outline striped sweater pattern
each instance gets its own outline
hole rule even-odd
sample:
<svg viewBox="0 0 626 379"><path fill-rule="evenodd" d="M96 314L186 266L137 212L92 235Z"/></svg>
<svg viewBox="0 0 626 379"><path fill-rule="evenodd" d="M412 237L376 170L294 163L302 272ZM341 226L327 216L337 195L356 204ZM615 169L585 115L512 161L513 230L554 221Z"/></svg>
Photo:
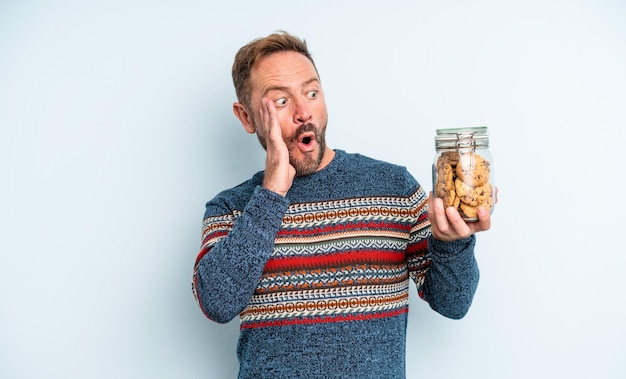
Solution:
<svg viewBox="0 0 626 379"><path fill-rule="evenodd" d="M282 225L276 236L274 250L265 267L252 298L240 315L243 328L290 324L340 321L393 316L408 311L408 274L407 257L410 262L411 272L419 287L429 262L424 252L428 224L424 214L424 192L418 190L408 197L369 197L314 203L291 204L283 218ZM227 235L238 215L234 214L205 218L203 225L203 252L209 253L211 246Z"/></svg>
<svg viewBox="0 0 626 379"><path fill-rule="evenodd" d="M240 365L239 378L287 377L328 377L357 378L404 377L407 311L409 302L409 282L415 282L420 296L439 312L455 319L469 308L477 280L477 270L473 255L473 239L450 244L442 244L431 237L427 209L427 194L405 168L336 149L335 158L328 166L313 175L296 178L285 198L261 187L263 172L258 173L249 180L216 196L207 204L202 226L202 246L194 266L192 288L196 301L208 319L223 323L240 317L240 334L237 350Z"/></svg>

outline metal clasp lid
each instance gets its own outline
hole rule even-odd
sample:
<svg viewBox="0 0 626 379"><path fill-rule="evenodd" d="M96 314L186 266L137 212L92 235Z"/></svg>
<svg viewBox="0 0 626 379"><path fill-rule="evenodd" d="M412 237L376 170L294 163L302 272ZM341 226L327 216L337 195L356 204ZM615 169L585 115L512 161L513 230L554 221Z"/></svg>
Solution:
<svg viewBox="0 0 626 379"><path fill-rule="evenodd" d="M474 152L476 149L476 140L474 139L474 135L473 131L468 133L456 133L457 139L455 143L456 150L460 153Z"/></svg>

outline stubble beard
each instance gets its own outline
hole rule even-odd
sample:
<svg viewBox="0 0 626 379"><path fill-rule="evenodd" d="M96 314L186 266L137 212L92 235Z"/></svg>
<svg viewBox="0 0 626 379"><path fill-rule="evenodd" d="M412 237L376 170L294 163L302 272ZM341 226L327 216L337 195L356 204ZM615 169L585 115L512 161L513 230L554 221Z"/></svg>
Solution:
<svg viewBox="0 0 626 379"><path fill-rule="evenodd" d="M289 152L289 161L296 171L296 176L305 176L310 175L318 171L325 154L326 149L325 134L327 122L319 130L313 123L307 123L299 126L295 134L292 138L285 142ZM317 144L317 150L310 153L305 153L301 159L296 158L295 153L298 149L297 144L301 136L304 132L313 132L315 136L315 140ZM264 149L267 150L267 145L265 139L257 132L257 138ZM256 128L257 131L262 129Z"/></svg>
<svg viewBox="0 0 626 379"><path fill-rule="evenodd" d="M290 164L296 169L296 176L305 176L310 175L318 171L325 154L326 148L325 136L326 124L319 129L309 122L300 126L297 130L294 137L287 142L287 146L289 151L289 156ZM300 139L300 136L306 132L313 132L315 136L315 140L317 145L317 150L315 150L310 153L305 153L301 159L296 158L294 153L298 151L297 143Z"/></svg>

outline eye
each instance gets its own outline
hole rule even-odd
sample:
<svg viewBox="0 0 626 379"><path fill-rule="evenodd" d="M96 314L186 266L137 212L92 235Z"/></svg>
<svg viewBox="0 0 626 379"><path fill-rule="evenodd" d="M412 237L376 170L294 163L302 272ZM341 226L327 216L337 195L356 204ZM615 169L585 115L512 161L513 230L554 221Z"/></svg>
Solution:
<svg viewBox="0 0 626 379"><path fill-rule="evenodd" d="M287 99L285 98L280 98L274 101L277 106L282 106L286 105L287 101Z"/></svg>
<svg viewBox="0 0 626 379"><path fill-rule="evenodd" d="M309 99L314 99L318 97L318 91L316 90L311 90L313 91L309 91L307 95Z"/></svg>

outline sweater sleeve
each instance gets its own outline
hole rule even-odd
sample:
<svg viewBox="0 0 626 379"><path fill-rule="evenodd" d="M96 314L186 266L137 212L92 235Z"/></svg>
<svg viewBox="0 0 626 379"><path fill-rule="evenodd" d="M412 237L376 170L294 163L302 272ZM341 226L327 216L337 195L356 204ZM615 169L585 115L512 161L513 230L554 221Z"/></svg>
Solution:
<svg viewBox="0 0 626 379"><path fill-rule="evenodd" d="M197 303L208 318L219 323L226 323L233 319L245 308L253 294L267 261L272 253L276 234L280 227L283 216L289 204L287 199L258 185L242 212L237 213L224 209L213 202L208 203L203 224L203 243L193 271L192 290Z"/></svg>
<svg viewBox="0 0 626 379"><path fill-rule="evenodd" d="M474 249L476 237L473 235L466 239L450 242L442 242L429 235L428 240L428 249L430 257L430 266L419 295L430 304L431 308L446 317L454 319L463 318L468 312L478 285L479 272L474 253Z"/></svg>
<svg viewBox="0 0 626 379"><path fill-rule="evenodd" d="M420 297L428 302L431 308L445 317L459 319L466 315L471 305L478 284L479 272L474 253L476 237L473 235L465 239L451 242L442 242L432 236L428 217L427 196L420 186L415 191L413 206L417 217L411 231L410 241L407 250L407 261L411 278L415 281ZM410 180L409 185L414 184Z"/></svg>

